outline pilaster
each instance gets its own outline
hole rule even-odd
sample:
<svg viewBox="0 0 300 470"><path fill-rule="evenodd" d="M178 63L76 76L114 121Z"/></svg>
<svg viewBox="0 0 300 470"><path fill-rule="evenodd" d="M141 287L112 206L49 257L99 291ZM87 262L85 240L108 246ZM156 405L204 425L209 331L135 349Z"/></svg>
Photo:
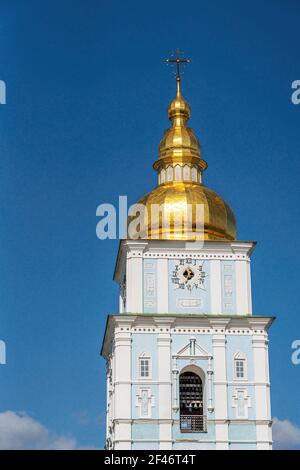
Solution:
<svg viewBox="0 0 300 470"><path fill-rule="evenodd" d="M226 344L225 327L229 320L221 320L213 324L214 330L212 342L213 342L214 372L214 390L215 394L214 398L216 443L216 450L228 449L228 416L227 393L227 382L226 359Z"/></svg>
<svg viewBox="0 0 300 470"><path fill-rule="evenodd" d="M211 289L210 287L211 295L211 312L216 315L222 313L222 301L221 278L221 260L210 260L210 275Z"/></svg>
<svg viewBox="0 0 300 470"><path fill-rule="evenodd" d="M127 331L128 322L124 318L124 324L120 323L115 327L114 348L114 352L115 358L114 362L115 366L114 383L114 429L115 449L131 449L131 362L131 335L130 331Z"/></svg>
<svg viewBox="0 0 300 470"><path fill-rule="evenodd" d="M158 410L160 423L159 426L159 433L160 449L165 450L172 449L172 394L171 347L171 329L172 319L160 319L156 317L155 322L159 328L159 332L157 337L158 359L158 381L159 385L158 398Z"/></svg>

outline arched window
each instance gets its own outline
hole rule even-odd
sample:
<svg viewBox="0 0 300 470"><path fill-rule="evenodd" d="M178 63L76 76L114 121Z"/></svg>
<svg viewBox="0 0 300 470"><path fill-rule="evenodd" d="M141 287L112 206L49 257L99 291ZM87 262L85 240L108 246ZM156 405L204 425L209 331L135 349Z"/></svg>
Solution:
<svg viewBox="0 0 300 470"><path fill-rule="evenodd" d="M167 180L168 182L173 180L173 167L169 166L166 171L167 171Z"/></svg>
<svg viewBox="0 0 300 470"><path fill-rule="evenodd" d="M146 378L146 379L151 377L151 359L150 354L146 353L143 353L139 356L138 371L139 378Z"/></svg>
<svg viewBox="0 0 300 470"><path fill-rule="evenodd" d="M197 182L197 169L196 167L192 167L191 172L191 178L193 182Z"/></svg>
<svg viewBox="0 0 300 470"><path fill-rule="evenodd" d="M175 167L174 174L175 178L174 176L175 181L180 181L182 178L181 174L182 170L181 171L181 166L177 165Z"/></svg>
<svg viewBox="0 0 300 470"><path fill-rule="evenodd" d="M246 357L241 353L239 352L235 354L234 359L234 376L235 380L246 380L247 378L247 368Z"/></svg>
<svg viewBox="0 0 300 470"><path fill-rule="evenodd" d="M183 180L188 181L186 180L190 180L190 167L187 165L186 164L183 168Z"/></svg>
<svg viewBox="0 0 300 470"><path fill-rule="evenodd" d="M187 433L202 432L206 431L206 422L204 414L203 392L203 382L199 375L193 372L188 371L180 374L179 381L180 411L180 429L182 433Z"/></svg>

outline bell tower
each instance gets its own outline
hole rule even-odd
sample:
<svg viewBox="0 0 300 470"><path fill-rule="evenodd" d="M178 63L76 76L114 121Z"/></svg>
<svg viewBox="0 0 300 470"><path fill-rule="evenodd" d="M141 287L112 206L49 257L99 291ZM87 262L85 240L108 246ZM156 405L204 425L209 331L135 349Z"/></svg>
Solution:
<svg viewBox="0 0 300 470"><path fill-rule="evenodd" d="M139 201L145 210L139 220L137 237L121 241L117 258L114 278L120 287L119 313L108 317L101 353L107 363L107 415L106 448L111 449L183 450L210 449L272 449L269 370L268 361L268 331L274 317L254 316L252 312L250 262L255 245L254 241L238 241L236 234L236 224L233 210L219 195L203 185L203 173L208 166L202 157L200 145L192 129L186 125L191 114L190 105L182 98L180 74L177 70L177 92L167 111L172 125L164 134L159 146L159 157L153 166L158 174L158 186ZM184 60L178 56L173 61L178 68ZM185 215L189 215L188 224L183 223Z"/></svg>

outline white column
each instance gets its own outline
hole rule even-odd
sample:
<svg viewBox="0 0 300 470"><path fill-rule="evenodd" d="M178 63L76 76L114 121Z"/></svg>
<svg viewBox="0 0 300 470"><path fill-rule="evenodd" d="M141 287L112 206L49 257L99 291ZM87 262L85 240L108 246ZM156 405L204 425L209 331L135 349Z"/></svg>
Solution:
<svg viewBox="0 0 300 470"><path fill-rule="evenodd" d="M126 311L133 313L143 313L143 267L142 248L141 250L131 251L127 254L126 284Z"/></svg>
<svg viewBox="0 0 300 470"><path fill-rule="evenodd" d="M220 260L210 260L210 289L211 295L211 314L222 314L222 300L221 277L221 264Z"/></svg>
<svg viewBox="0 0 300 470"><path fill-rule="evenodd" d="M225 333L221 333L219 329L216 333L213 334L213 347L214 369L214 389L215 393L214 398L215 418L216 440L216 450L228 449L228 417L227 394L227 383L226 360L226 340ZM218 325L224 329L225 325Z"/></svg>
<svg viewBox="0 0 300 470"><path fill-rule="evenodd" d="M247 265L247 277L248 295L248 311L251 316L252 314L252 296L251 277L251 264L250 259L246 261Z"/></svg>
<svg viewBox="0 0 300 470"><path fill-rule="evenodd" d="M254 333L252 342L253 346L254 375L255 391L256 423L257 445L257 450L269 450L271 447L271 436L270 423L271 419L270 400L270 389L268 367L268 342L265 333L258 333Z"/></svg>
<svg viewBox="0 0 300 470"><path fill-rule="evenodd" d="M123 300L121 294L119 294L119 313L123 313Z"/></svg>
<svg viewBox="0 0 300 470"><path fill-rule="evenodd" d="M106 364L106 439L108 438L110 434L109 430L111 425L110 415L111 409L111 394L110 383L109 364L109 360L107 357Z"/></svg>
<svg viewBox="0 0 300 470"><path fill-rule="evenodd" d="M115 434L114 432L115 449L131 449L131 336L130 332L122 331L120 324L115 331L115 378L114 391L114 412Z"/></svg>
<svg viewBox="0 0 300 470"><path fill-rule="evenodd" d="M208 398L207 409L210 414L214 409L213 404L212 379L213 381L212 374L213 376L213 371L211 361L212 363L212 357L209 357L208 360L207 374L208 386Z"/></svg>
<svg viewBox="0 0 300 470"><path fill-rule="evenodd" d="M157 339L158 355L158 403L159 425L159 433L160 449L165 450L172 449L172 381L171 358L171 333L165 331L161 332L159 331ZM165 330L167 327L170 331L170 321L156 318L155 321L158 325L159 329Z"/></svg>
<svg viewBox="0 0 300 470"><path fill-rule="evenodd" d="M168 259L158 259L157 262L157 309L158 313L168 313L169 310L168 305Z"/></svg>
<svg viewBox="0 0 300 470"><path fill-rule="evenodd" d="M248 262L245 260L236 260L235 265L236 269L235 273L236 285L236 307L238 315L247 315L251 314L251 311L249 303L249 288L250 290L249 281L249 271Z"/></svg>
<svg viewBox="0 0 300 470"><path fill-rule="evenodd" d="M175 356L173 359L173 367L172 371L173 375L173 380L172 384L173 392L173 402L172 406L173 410L177 412L179 408L179 397L177 396L178 380L179 371L177 367L177 361Z"/></svg>

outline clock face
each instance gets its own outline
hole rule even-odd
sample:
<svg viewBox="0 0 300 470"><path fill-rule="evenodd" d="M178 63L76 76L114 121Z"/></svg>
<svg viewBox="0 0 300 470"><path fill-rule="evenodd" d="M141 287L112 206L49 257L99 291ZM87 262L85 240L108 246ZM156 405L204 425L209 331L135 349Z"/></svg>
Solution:
<svg viewBox="0 0 300 470"><path fill-rule="evenodd" d="M204 281L205 281L206 274L203 268L203 264L197 264L196 260L187 259L185 260L180 260L176 266L172 274L172 281L174 285L175 289L186 289L190 291L194 288L197 289L205 289Z"/></svg>

